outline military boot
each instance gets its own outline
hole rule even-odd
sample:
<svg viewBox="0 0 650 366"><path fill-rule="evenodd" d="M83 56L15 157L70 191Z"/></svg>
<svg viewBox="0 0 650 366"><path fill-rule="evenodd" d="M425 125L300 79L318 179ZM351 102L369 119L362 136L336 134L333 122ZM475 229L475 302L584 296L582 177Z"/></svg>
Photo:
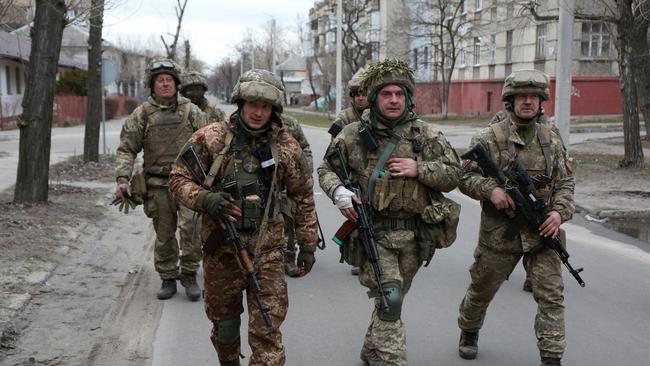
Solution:
<svg viewBox="0 0 650 366"><path fill-rule="evenodd" d="M522 290L526 292L533 292L532 288L532 284L530 280L527 277L524 283Z"/></svg>
<svg viewBox="0 0 650 366"><path fill-rule="evenodd" d="M459 356L464 359L475 359L477 355L478 349L478 330L462 330L459 343Z"/></svg>
<svg viewBox="0 0 650 366"><path fill-rule="evenodd" d="M352 276L353 275L359 275L359 267L357 266L352 266L350 271L351 271Z"/></svg>
<svg viewBox="0 0 650 366"><path fill-rule="evenodd" d="M363 361L366 366L385 366L385 364L383 360L381 360L374 350L370 350L364 345L362 348L360 355L361 360Z"/></svg>
<svg viewBox="0 0 650 366"><path fill-rule="evenodd" d="M285 274L291 277L300 277L300 273L298 268L296 265L296 252L289 250L284 250L284 266Z"/></svg>
<svg viewBox="0 0 650 366"><path fill-rule="evenodd" d="M171 298L177 291L176 280L174 279L166 279L168 280L163 280L161 287L157 294L157 298L161 300L165 300Z"/></svg>
<svg viewBox="0 0 650 366"><path fill-rule="evenodd" d="M196 279L196 274L189 274L181 273L179 277L182 286L185 287L185 291L187 298L191 301L198 301L201 297L201 290L198 285Z"/></svg>
<svg viewBox="0 0 650 366"><path fill-rule="evenodd" d="M562 366L561 364L561 360L560 358L546 357L542 357L541 360L541 366Z"/></svg>

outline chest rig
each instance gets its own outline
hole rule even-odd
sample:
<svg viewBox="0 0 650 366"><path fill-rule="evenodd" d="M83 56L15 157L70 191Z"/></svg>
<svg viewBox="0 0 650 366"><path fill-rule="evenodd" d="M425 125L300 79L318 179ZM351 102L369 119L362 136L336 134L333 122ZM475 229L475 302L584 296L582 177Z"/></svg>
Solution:
<svg viewBox="0 0 650 366"><path fill-rule="evenodd" d="M537 178L541 182L545 181L550 182L553 166L550 145L550 132L549 128L539 123L536 123L536 138L533 138L529 144L520 149L516 148L514 143L510 138L510 121L506 120L490 125L490 126L496 138L496 142L499 150L499 165L507 175L508 171L507 166L510 159L516 156L532 178ZM538 186L538 191L541 196L548 201L552 193L552 187L550 183L546 183ZM539 151L542 152L543 159L540 159Z"/></svg>
<svg viewBox="0 0 650 366"><path fill-rule="evenodd" d="M171 167L184 143L190 138L195 129L189 122L188 119L190 108L190 103L184 103L164 109L146 102L143 108L143 116L145 123L145 130L143 144L145 160L144 161L144 172L150 176L165 178L169 176Z"/></svg>
<svg viewBox="0 0 650 366"><path fill-rule="evenodd" d="M394 128L390 136L386 133L376 133L376 146L362 138L365 146L367 166L357 175L363 194L367 198L374 210L376 219L398 219L402 220L411 218L422 213L428 202L427 187L420 183L417 178L401 177L392 177L385 162L392 157L409 158L418 161L422 152L422 138L419 127L414 126L411 121ZM394 150L389 154L390 143L394 145Z"/></svg>
<svg viewBox="0 0 650 366"><path fill-rule="evenodd" d="M270 132L264 136L257 138L246 138L240 126L230 145L229 152L230 157L225 165L219 189L232 195L237 206L241 208L242 216L235 223L236 229L256 231L261 227L265 217L265 211L269 220L273 221L279 213L279 207L276 207L278 185L274 183L274 178L278 156L276 141L270 136Z"/></svg>

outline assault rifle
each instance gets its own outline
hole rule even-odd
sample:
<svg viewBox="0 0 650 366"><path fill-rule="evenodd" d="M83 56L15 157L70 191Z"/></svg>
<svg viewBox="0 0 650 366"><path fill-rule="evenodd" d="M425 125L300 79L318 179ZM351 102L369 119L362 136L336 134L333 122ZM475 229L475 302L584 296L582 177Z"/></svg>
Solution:
<svg viewBox="0 0 650 366"><path fill-rule="evenodd" d="M528 225L536 230L541 226L546 219L547 202L538 194L536 181L528 173L515 156L509 163L515 178L514 182L509 180L490 157L483 145L478 143L460 157L476 162L485 174L496 179L500 185L516 204L515 218L502 237L511 241L524 225ZM582 288L586 285L579 274L584 268L574 269L569 262L569 254L563 246L559 237L554 237L542 237L541 245L533 249L533 253L547 248L553 250L559 257L562 262ZM549 182L540 182L544 184Z"/></svg>
<svg viewBox="0 0 650 366"><path fill-rule="evenodd" d="M381 282L382 270L379 261L379 255L373 227L369 216L363 202L359 203L352 199L353 206L358 215L356 226L366 254L371 265L375 279L382 309L386 312L389 310L387 294L384 290ZM349 175L345 165L345 161L339 147L336 147L333 153L326 156L327 162L346 188L352 192L361 200L362 198L360 187L357 183L353 183Z"/></svg>
<svg viewBox="0 0 650 366"><path fill-rule="evenodd" d="M239 260L245 271L249 282L248 291L252 291L254 297L258 307L268 328L272 331L273 327L269 314L269 309L262 303L260 294L261 288L255 273L254 265L250 254L242 240L233 222L226 220L222 220L226 228L227 234L227 240L232 241L236 248ZM206 173L193 146L189 145L187 149L178 156L184 164L192 173L196 181L202 186L206 176ZM222 187L223 190L232 195L236 200L236 186L231 185ZM219 227L216 227L210 236L214 242L217 237L223 237ZM213 187L203 187L213 191ZM237 184L234 181L230 183Z"/></svg>

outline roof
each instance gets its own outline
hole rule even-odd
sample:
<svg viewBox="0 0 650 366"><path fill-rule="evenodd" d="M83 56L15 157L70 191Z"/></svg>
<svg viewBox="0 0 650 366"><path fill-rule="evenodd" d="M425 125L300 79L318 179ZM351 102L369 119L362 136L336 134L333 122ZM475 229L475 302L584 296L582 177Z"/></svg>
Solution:
<svg viewBox="0 0 650 366"><path fill-rule="evenodd" d="M286 60L277 66L275 70L286 71L302 71L306 70L306 63L304 57L293 57Z"/></svg>
<svg viewBox="0 0 650 366"><path fill-rule="evenodd" d="M13 60L20 62L29 62L31 50L31 43L30 39L2 31L0 31L0 58ZM86 65L80 63L64 55L60 55L59 62L59 66L63 67L83 69L87 69Z"/></svg>

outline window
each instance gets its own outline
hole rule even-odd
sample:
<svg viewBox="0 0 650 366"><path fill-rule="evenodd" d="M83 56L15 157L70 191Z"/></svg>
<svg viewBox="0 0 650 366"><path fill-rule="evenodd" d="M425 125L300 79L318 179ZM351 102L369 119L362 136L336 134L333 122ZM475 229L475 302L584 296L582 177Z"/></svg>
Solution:
<svg viewBox="0 0 650 366"><path fill-rule="evenodd" d="M496 34L491 34L490 39L489 58L489 63L491 64L495 64L496 60Z"/></svg>
<svg viewBox="0 0 650 366"><path fill-rule="evenodd" d="M419 49L415 48L413 50L413 69L417 71L418 67L418 50Z"/></svg>
<svg viewBox="0 0 650 366"><path fill-rule="evenodd" d="M512 63L512 57L513 37L513 30L510 30L506 32L506 63Z"/></svg>
<svg viewBox="0 0 650 366"><path fill-rule="evenodd" d="M490 20L493 22L497 21L497 8L498 7L494 6L490 9Z"/></svg>
<svg viewBox="0 0 650 366"><path fill-rule="evenodd" d="M547 34L547 24L540 24L537 26L536 47L536 59L544 59L545 57L546 44Z"/></svg>
<svg viewBox="0 0 650 366"><path fill-rule="evenodd" d="M429 47L427 46L425 47L424 48L424 52L423 59L424 57L423 64L426 66L424 67L428 67L429 59Z"/></svg>
<svg viewBox="0 0 650 366"><path fill-rule="evenodd" d="M11 70L9 66L5 66L6 82L6 84L7 94L10 95L12 94L11 81Z"/></svg>
<svg viewBox="0 0 650 366"><path fill-rule="evenodd" d="M466 65L466 53L465 48L466 46L464 41L459 44L459 51L458 58L459 68L464 68Z"/></svg>
<svg viewBox="0 0 650 366"><path fill-rule="evenodd" d="M474 65L480 65L481 42L481 38L479 37L475 37L474 40Z"/></svg>
<svg viewBox="0 0 650 366"><path fill-rule="evenodd" d="M16 67L15 70L15 78L16 90L16 94L21 94L22 92L21 80L20 73L21 75L19 67Z"/></svg>
<svg viewBox="0 0 650 366"><path fill-rule="evenodd" d="M609 55L610 43L610 36L608 27L603 23L582 23L581 55L584 57L603 57Z"/></svg>
<svg viewBox="0 0 650 366"><path fill-rule="evenodd" d="M510 3L508 4L507 5L507 18L505 19L512 19L514 16L514 3Z"/></svg>
<svg viewBox="0 0 650 366"><path fill-rule="evenodd" d="M481 11L483 8L483 0L475 0L475 11Z"/></svg>

